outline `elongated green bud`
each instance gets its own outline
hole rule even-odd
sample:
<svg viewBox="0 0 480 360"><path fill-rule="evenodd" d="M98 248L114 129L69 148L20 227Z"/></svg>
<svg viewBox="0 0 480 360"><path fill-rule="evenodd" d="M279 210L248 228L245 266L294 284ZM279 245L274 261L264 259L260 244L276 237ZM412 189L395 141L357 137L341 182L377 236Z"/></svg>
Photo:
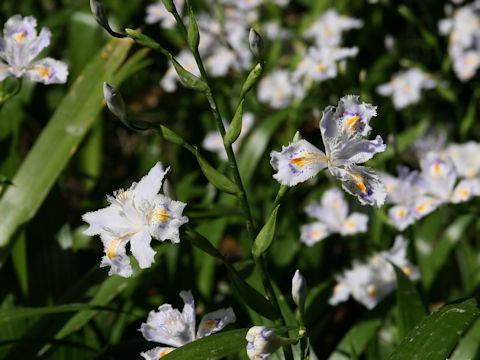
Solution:
<svg viewBox="0 0 480 360"><path fill-rule="evenodd" d="M192 51L196 51L198 48L199 43L200 39L200 36L197 23L195 19L193 11L189 3L188 5L189 18L188 31L188 41L189 45L192 50Z"/></svg>
<svg viewBox="0 0 480 360"><path fill-rule="evenodd" d="M208 86L202 79L194 75L188 71L184 68L182 66L172 55L170 59L177 73L184 85L194 90L202 92L208 90Z"/></svg>
<svg viewBox="0 0 480 360"><path fill-rule="evenodd" d="M227 147L231 145L237 140L241 133L242 127L243 106L244 100L242 99L228 128L224 137L224 143Z"/></svg>
<svg viewBox="0 0 480 360"><path fill-rule="evenodd" d="M248 76L242 87L242 97L257 83L260 78L263 71L263 68L261 64L257 64L251 71Z"/></svg>
<svg viewBox="0 0 480 360"><path fill-rule="evenodd" d="M279 207L279 204L272 212L269 218L257 236L254 242L252 249L252 253L255 258L258 258L267 251L273 241L275 233L276 223L276 219Z"/></svg>
<svg viewBox="0 0 480 360"><path fill-rule="evenodd" d="M219 190L228 193L233 194L237 194L241 191L236 184L227 177L221 173L208 163L201 155L197 153L197 160L199 164L202 171L211 184L215 186Z"/></svg>

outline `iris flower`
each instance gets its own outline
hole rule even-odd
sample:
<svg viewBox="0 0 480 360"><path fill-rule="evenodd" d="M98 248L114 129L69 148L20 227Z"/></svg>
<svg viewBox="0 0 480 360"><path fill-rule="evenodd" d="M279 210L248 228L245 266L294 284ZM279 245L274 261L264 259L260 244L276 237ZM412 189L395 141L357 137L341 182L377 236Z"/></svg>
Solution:
<svg viewBox="0 0 480 360"><path fill-rule="evenodd" d="M309 179L325 168L336 178L342 181L343 188L346 192L356 196L363 205L367 204L379 207L383 205L386 195L386 189L373 169L368 167L358 165L371 159L376 153L383 152L386 147L382 139L378 134L374 141L366 139L371 129L369 123L371 118L376 115L376 107L366 103L359 103L359 96L348 95L341 98L336 109L331 105L324 110L320 125L321 135L325 148L324 152L305 140L297 140L282 148L282 152L272 151L271 156L271 165L277 172L273 177L283 185L293 186Z"/></svg>
<svg viewBox="0 0 480 360"><path fill-rule="evenodd" d="M36 61L33 60L39 55L42 50L50 44L51 31L43 27L38 35L36 30L37 20L30 16L23 18L19 15L15 15L8 19L4 26L4 36L0 40L0 82L10 76L28 78L33 81L45 84L65 83L68 75L67 64L49 57Z"/></svg>
<svg viewBox="0 0 480 360"><path fill-rule="evenodd" d="M348 214L348 204L345 200L343 193L338 188L333 188L326 191L323 195L321 200L321 204L315 201L311 202L305 209L306 213L310 216L315 218L318 221L301 226L301 241L307 245L310 246L335 233L339 233L343 236L367 231L368 216L357 212Z"/></svg>
<svg viewBox="0 0 480 360"><path fill-rule="evenodd" d="M121 189L114 192L114 196L106 196L110 206L102 209L84 214L82 219L90 225L83 233L90 236L100 234L105 250L105 255L102 260L101 266L110 266L109 275L116 274L125 277L131 276L133 271L125 247L129 243L132 254L138 261L140 268L149 268L154 261L155 251L151 248L150 243L152 238L162 241L170 240L174 243L179 243L179 227L188 222L188 218L181 215L186 204L182 202L173 200L164 195L158 193L162 185L162 181L169 168L164 170L161 163L157 163L138 183L134 182L128 190Z"/></svg>
<svg viewBox="0 0 480 360"><path fill-rule="evenodd" d="M230 323L236 322L235 314L231 308L221 309L205 315L200 322L197 332L195 333L196 320L195 319L195 306L193 297L190 291L181 291L180 296L184 301L185 304L182 312L174 308L169 304L164 304L159 307L157 311L151 311L148 316L146 323L142 323L140 330L145 338L145 339L170 346L171 347L158 347L140 354L147 360L157 360L177 348L221 330Z"/></svg>

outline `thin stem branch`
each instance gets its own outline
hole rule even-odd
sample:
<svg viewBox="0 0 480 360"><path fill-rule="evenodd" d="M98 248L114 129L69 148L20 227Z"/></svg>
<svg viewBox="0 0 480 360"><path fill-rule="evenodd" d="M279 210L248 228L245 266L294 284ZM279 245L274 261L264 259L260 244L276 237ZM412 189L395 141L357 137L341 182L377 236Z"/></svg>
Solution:
<svg viewBox="0 0 480 360"><path fill-rule="evenodd" d="M254 223L248 199L240 174L234 152L231 145L226 145L224 144L230 167L232 171L235 183L236 183L240 190L238 196L242 210L246 217L246 223L247 231L252 242L254 241L256 234ZM200 72L202 80L207 84L207 89L205 93L211 110L216 123L217 128L223 138L226 132L215 98L213 94L207 74L198 50L198 48L192 48L191 50ZM182 37L188 42L188 33L186 27L176 9L175 7L172 12L179 26Z"/></svg>

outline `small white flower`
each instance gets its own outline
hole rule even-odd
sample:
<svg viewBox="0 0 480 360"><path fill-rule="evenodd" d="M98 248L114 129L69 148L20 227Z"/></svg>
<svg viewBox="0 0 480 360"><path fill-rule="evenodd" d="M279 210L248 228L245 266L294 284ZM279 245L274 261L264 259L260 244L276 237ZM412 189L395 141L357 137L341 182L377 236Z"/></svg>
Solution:
<svg viewBox="0 0 480 360"><path fill-rule="evenodd" d="M330 106L325 109L320 124L321 135L325 149L325 153L305 140L294 141L287 146L283 147L281 152L271 151L271 166L278 172L272 176L283 185L292 186L313 177L321 170L327 167L330 173L336 178L342 181L342 187L348 193L357 197L362 205L382 206L386 196L386 190L373 169L357 165L365 162L372 158L376 153L383 152L386 147L381 137L377 136L375 140L368 140L364 138L370 133L371 128L369 124L371 118L376 115L376 107L366 103L359 103L359 96L347 95L340 99L336 111L334 107Z"/></svg>
<svg viewBox="0 0 480 360"><path fill-rule="evenodd" d="M451 17L442 20L438 23L439 33L443 35L449 35L449 43L448 48L449 54L453 61L453 68L456 75L463 83L473 77L480 64L480 45L478 40L480 36L480 14L479 16L480 5L480 1L475 1L459 8L454 11Z"/></svg>
<svg viewBox="0 0 480 360"><path fill-rule="evenodd" d="M414 211L415 205L418 199L422 198L426 191L420 186L419 182L420 174L416 171L410 172L408 168L402 167L398 168L399 177L397 178L385 173L380 173L380 177L388 192L386 200L388 203L395 204L389 210L390 223L395 226L398 230L402 231L415 222L419 218L418 213Z"/></svg>
<svg viewBox="0 0 480 360"><path fill-rule="evenodd" d="M453 68L458 78L462 81L466 81L472 78L475 74L477 70L480 66L480 49L478 50L472 50L466 51L457 56L453 58Z"/></svg>
<svg viewBox="0 0 480 360"><path fill-rule="evenodd" d="M292 77L292 73L284 69L275 69L272 73L268 74L262 78L258 86L258 90L257 95L260 102L265 103L272 107L274 109L281 109L289 106L294 99L302 99L304 96L304 90L302 86L294 81Z"/></svg>
<svg viewBox="0 0 480 360"><path fill-rule="evenodd" d="M67 79L68 73L67 64L49 57L34 62L33 60L39 55L42 50L50 44L51 31L43 27L38 35L36 30L37 20L30 16L23 18L19 15L15 15L7 20L4 26L4 37L0 39L0 82L10 76L14 76L18 78L25 77L33 81L48 84L65 83Z"/></svg>
<svg viewBox="0 0 480 360"><path fill-rule="evenodd" d="M358 48L340 48L323 46L319 48L315 47L310 47L307 53L297 66L297 68L293 74L294 81L297 81L301 78L317 82L321 82L336 77L338 72L337 69L337 62L342 59L355 56L358 52Z"/></svg>
<svg viewBox="0 0 480 360"><path fill-rule="evenodd" d="M326 11L314 22L310 26L304 33L304 37L308 39L313 38L318 47L329 46L340 46L342 38L342 33L348 30L356 28L361 28L363 25L363 21L344 15L339 15L335 9L330 9Z"/></svg>
<svg viewBox="0 0 480 360"><path fill-rule="evenodd" d="M311 246L328 236L335 233L339 233L343 236L367 231L368 216L364 214L354 212L348 215L348 204L345 200L343 193L337 188L333 188L326 191L322 197L321 204L315 201L311 202L305 209L306 213L317 220L316 222L301 226L301 241L307 245Z"/></svg>
<svg viewBox="0 0 480 360"><path fill-rule="evenodd" d="M471 179L480 177L480 144L474 141L470 141L462 144L453 144L449 145L445 151L446 155L448 155L453 162L458 175L461 177L468 179Z"/></svg>
<svg viewBox="0 0 480 360"><path fill-rule="evenodd" d="M156 360L166 354L188 343L212 334L221 330L228 324L235 322L236 318L231 308L221 309L205 315L200 322L197 332L195 333L196 320L195 317L195 306L193 297L190 291L181 291L180 295L185 304L182 312L174 308L169 304L164 304L159 307L157 311L150 311L146 323L142 323L140 330L147 340L171 346L172 347L158 347L141 354L147 360Z"/></svg>
<svg viewBox="0 0 480 360"><path fill-rule="evenodd" d="M407 70L399 72L393 76L390 82L381 85L377 87L377 91L380 95L387 96L392 96L395 109L401 109L411 104L417 103L420 99L421 95L421 89L430 89L435 87L436 83L429 75L416 68L412 68Z"/></svg>
<svg viewBox="0 0 480 360"><path fill-rule="evenodd" d="M336 305L347 300L350 295L357 301L369 309L373 309L382 299L396 288L396 278L394 270L389 261L393 263L398 267L413 281L419 278L419 270L409 262L406 256L406 251L408 244L402 236L397 236L394 245L390 250L381 252L369 258L367 262L363 263L354 260L352 268L347 270L342 274L336 277L338 283L333 290L333 294L329 301L330 305Z"/></svg>
<svg viewBox="0 0 480 360"><path fill-rule="evenodd" d="M188 218L181 215L186 204L182 202L173 200L163 195L158 193L162 185L162 181L169 168L164 170L161 163L157 163L138 183L133 183L128 190L121 189L114 192L114 196L106 196L111 205L102 209L84 214L81 218L91 226L83 233L90 236L100 234L105 250L105 255L102 260L101 266L110 266L109 275L116 274L125 277L131 276L132 270L128 256L126 255L125 246L129 243L132 254L138 261L140 268L149 268L154 261L155 251L151 248L150 243L152 238L162 241L169 239L174 243L179 243L179 227L188 222Z"/></svg>
<svg viewBox="0 0 480 360"><path fill-rule="evenodd" d="M176 21L174 17L171 13L167 11L162 1L159 1L155 3L150 5L146 8L147 15L144 21L148 24L160 23L160 26L165 29L173 29L176 25ZM175 6L180 15L182 14L185 0L174 0Z"/></svg>
<svg viewBox="0 0 480 360"><path fill-rule="evenodd" d="M456 185L457 179L457 173L453 163L449 157L443 158L440 154L433 152L429 152L421 159L420 164L422 170L419 185L425 189L426 196L417 200L414 209L418 216L426 215L445 203L458 203L467 201L480 194L480 189L479 180L475 178L463 180Z"/></svg>

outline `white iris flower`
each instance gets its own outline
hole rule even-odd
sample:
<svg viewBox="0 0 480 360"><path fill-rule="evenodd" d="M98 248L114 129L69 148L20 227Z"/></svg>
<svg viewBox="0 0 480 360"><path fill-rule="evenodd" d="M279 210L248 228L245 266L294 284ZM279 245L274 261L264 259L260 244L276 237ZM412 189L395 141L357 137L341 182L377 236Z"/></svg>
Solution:
<svg viewBox="0 0 480 360"><path fill-rule="evenodd" d="M39 55L42 50L50 44L51 31L43 27L38 35L36 30L37 20L30 16L23 18L19 15L15 15L8 19L4 26L4 36L0 40L0 82L9 76L13 76L18 78L25 77L33 81L48 84L65 83L68 75L67 64L49 57L34 62L33 60Z"/></svg>
<svg viewBox="0 0 480 360"><path fill-rule="evenodd" d="M377 92L383 96L392 96L393 104L396 109L402 109L409 105L419 102L421 95L421 89L431 89L435 87L436 83L429 74L427 74L416 68L412 68L407 70L399 72L393 76L390 82L381 85L377 87Z"/></svg>
<svg viewBox="0 0 480 360"><path fill-rule="evenodd" d="M102 209L84 214L81 218L91 226L83 233L90 236L100 234L105 250L105 255L102 260L101 266L110 266L109 275L116 274L125 277L131 276L133 271L125 248L129 242L132 254L138 261L140 268L149 268L154 261L155 251L151 248L150 243L152 238L162 241L169 239L174 243L179 243L179 227L188 222L188 218L181 215L186 204L182 202L173 200L159 193L163 179L169 168L164 170L161 163L157 163L138 183L133 183L128 190L121 189L114 192L114 196L107 196L110 205Z"/></svg>
<svg viewBox="0 0 480 360"><path fill-rule="evenodd" d="M389 261L393 263L398 267L413 281L419 278L419 272L417 268L410 263L406 256L406 254L408 244L402 236L397 236L393 247L387 251L383 251L369 258L367 263L353 262L353 267L347 270L342 274L336 277L338 284L335 286L332 297L328 300L331 305L336 305L347 300L350 295L357 301L369 309L373 309L382 299L396 288L396 278L394 270Z"/></svg>
<svg viewBox="0 0 480 360"><path fill-rule="evenodd" d="M200 322L197 332L195 333L196 320L195 319L195 306L193 297L190 291L181 291L180 295L185 304L182 312L174 308L169 304L164 304L159 307L157 311L150 311L146 323L142 323L140 330L145 338L145 339L170 346L171 347L158 347L140 354L147 360L157 360L177 348L221 330L228 324L235 322L235 314L231 308L221 309L205 315Z"/></svg>
<svg viewBox="0 0 480 360"><path fill-rule="evenodd" d="M366 204L378 207L383 205L386 195L386 189L373 169L358 165L371 159L376 153L383 152L386 147L381 137L377 136L375 140L366 140L371 128L369 124L371 118L376 115L376 107L369 104L359 102L359 96L348 95L341 98L335 112L333 106L329 106L324 110L320 125L321 135L325 149L325 153L304 139L295 141L283 147L281 152L271 151L271 165L277 172L273 177L283 185L293 186L309 179L325 168L336 178L342 181L343 189L358 198L361 204Z"/></svg>
<svg viewBox="0 0 480 360"><path fill-rule="evenodd" d="M321 200L321 204L315 201L311 202L305 209L306 213L318 221L301 226L301 236L300 240L307 245L311 246L332 234L339 233L344 236L367 231L368 216L357 212L348 214L348 204L345 200L343 193L337 188L333 188L326 191L323 195Z"/></svg>

